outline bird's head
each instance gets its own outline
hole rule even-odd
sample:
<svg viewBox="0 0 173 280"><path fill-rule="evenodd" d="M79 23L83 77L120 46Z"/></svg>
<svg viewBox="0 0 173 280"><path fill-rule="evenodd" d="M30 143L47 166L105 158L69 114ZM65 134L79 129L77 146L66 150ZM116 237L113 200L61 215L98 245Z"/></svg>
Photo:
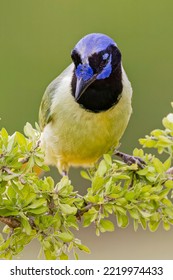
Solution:
<svg viewBox="0 0 173 280"><path fill-rule="evenodd" d="M73 84L73 93L75 100L79 103L83 103L83 98L86 99L83 96L86 91L90 92L90 96L93 92L94 94L94 89L101 88L105 84L108 89L109 81L112 87L112 78L118 66L121 67L121 54L115 42L111 38L106 35L97 33L93 33L87 35L80 40L76 45L72 51L71 56L75 66ZM85 104L81 104L86 108ZM88 91L90 87L91 91ZM115 78L114 81L115 84Z"/></svg>

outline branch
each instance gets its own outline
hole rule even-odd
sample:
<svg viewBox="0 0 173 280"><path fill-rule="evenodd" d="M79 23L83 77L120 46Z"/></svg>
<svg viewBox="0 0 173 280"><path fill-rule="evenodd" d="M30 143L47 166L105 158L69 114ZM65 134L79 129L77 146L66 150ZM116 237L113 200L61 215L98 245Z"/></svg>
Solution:
<svg viewBox="0 0 173 280"><path fill-rule="evenodd" d="M11 216L7 217L0 217L0 221L3 223L4 223L9 226L9 227L14 229L15 228L20 227L21 224L20 221L19 221L13 217Z"/></svg>

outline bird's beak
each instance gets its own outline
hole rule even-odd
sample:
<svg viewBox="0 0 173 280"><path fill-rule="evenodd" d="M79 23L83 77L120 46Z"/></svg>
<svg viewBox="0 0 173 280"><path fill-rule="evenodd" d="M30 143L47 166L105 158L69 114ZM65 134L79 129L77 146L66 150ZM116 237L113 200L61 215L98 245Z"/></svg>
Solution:
<svg viewBox="0 0 173 280"><path fill-rule="evenodd" d="M82 79L84 78L77 78L76 87L75 95L75 99L78 100L85 91L96 79L97 75L96 74L94 75L89 79L85 81L85 80Z"/></svg>

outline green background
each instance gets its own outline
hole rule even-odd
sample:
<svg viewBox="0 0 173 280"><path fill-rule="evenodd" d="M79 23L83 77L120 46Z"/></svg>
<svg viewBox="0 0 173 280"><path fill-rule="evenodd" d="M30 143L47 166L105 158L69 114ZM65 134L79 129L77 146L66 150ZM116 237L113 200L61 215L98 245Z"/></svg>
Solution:
<svg viewBox="0 0 173 280"><path fill-rule="evenodd" d="M170 110L170 103L173 99L172 87L173 49L173 0L105 0L89 0L85 1L75 0L71 1L59 0L0 0L0 124L11 133L17 130L23 131L23 127L27 121L33 124L38 120L38 111L43 92L52 79L56 77L71 61L70 54L71 50L79 39L86 34L93 32L105 33L113 38L117 43L123 55L123 65L133 86L133 113L128 127L122 140L121 150L131 153L134 147L139 146L137 139L148 133L153 129L162 127L161 120ZM131 224L127 229L118 229L113 233L102 234L99 238L95 236L94 229L82 229L78 233L79 238L93 251L91 255L80 254L80 258L88 259L173 259L172 245L173 241L173 230L166 232L161 228L155 233L139 230L135 233ZM88 184L80 178L79 169L72 169L69 176L76 187L83 185L81 192L85 193ZM27 247L20 258L26 259L35 259L39 251L38 243L34 242L31 247ZM57 172L54 168L52 173L56 181L60 178Z"/></svg>

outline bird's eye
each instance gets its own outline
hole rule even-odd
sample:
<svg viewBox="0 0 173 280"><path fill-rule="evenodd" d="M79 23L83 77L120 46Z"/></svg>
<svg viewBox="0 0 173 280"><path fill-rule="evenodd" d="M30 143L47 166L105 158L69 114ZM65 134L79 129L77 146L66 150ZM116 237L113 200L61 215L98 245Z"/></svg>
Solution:
<svg viewBox="0 0 173 280"><path fill-rule="evenodd" d="M81 58L77 51L75 50L73 50L71 54L71 57L76 67L81 63Z"/></svg>
<svg viewBox="0 0 173 280"><path fill-rule="evenodd" d="M107 59L101 61L99 67L99 68L103 69L103 67L105 67L108 61L108 57Z"/></svg>
<svg viewBox="0 0 173 280"><path fill-rule="evenodd" d="M102 71L103 69L107 64L109 60L109 55L110 54L107 53L103 54L99 65L99 71Z"/></svg>
<svg viewBox="0 0 173 280"><path fill-rule="evenodd" d="M107 60L109 58L109 54L108 53L104 53L102 56L103 60Z"/></svg>
<svg viewBox="0 0 173 280"><path fill-rule="evenodd" d="M109 56L110 57L108 53L104 53L100 52L101 53L94 53L89 59L90 66L91 66L94 72L94 73L98 73L102 71L103 69L107 64L109 60Z"/></svg>

